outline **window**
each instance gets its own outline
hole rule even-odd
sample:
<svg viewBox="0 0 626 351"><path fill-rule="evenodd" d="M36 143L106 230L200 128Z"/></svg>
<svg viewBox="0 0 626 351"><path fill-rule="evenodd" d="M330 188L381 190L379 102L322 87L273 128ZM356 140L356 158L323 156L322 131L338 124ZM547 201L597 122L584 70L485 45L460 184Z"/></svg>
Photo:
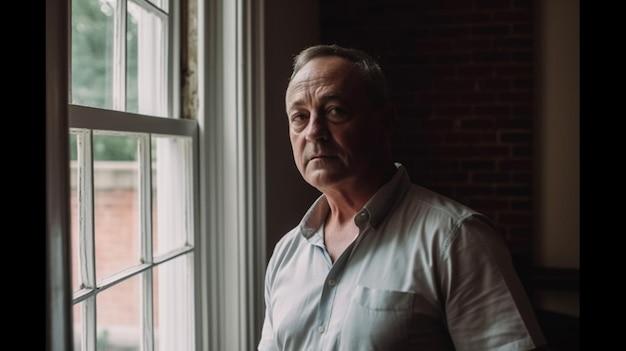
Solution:
<svg viewBox="0 0 626 351"><path fill-rule="evenodd" d="M176 1L118 0L72 0L71 29L71 104L69 108L71 268L74 350L194 350L195 330L194 280L197 251L195 244L197 208L194 197L197 180L194 161L197 148L197 121L177 119L172 87L168 82L178 63L168 49L173 47L174 19Z"/></svg>
<svg viewBox="0 0 626 351"><path fill-rule="evenodd" d="M50 351L122 349L127 350L189 350L200 351L254 349L260 333L263 309L262 284L265 262L265 235L264 231L262 73L260 2L252 0L219 0L208 2L197 0L47 0L46 11L46 344ZM197 97L194 119L180 118L182 81L192 83L187 92ZM184 68L183 73L196 72L196 77L179 77L182 55L197 56L197 65ZM184 47L179 38L195 43L193 49Z"/></svg>

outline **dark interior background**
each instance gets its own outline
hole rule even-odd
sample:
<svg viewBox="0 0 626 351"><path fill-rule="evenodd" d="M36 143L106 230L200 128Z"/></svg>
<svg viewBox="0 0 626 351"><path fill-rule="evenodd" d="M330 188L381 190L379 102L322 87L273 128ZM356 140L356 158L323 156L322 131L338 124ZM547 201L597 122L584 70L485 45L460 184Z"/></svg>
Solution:
<svg viewBox="0 0 626 351"><path fill-rule="evenodd" d="M533 34L534 14L532 1L416 1L396 0L380 1L342 0L320 0L320 41L363 49L378 58L388 77L393 98L399 110L395 148L396 160L404 164L415 182L456 199L484 213L494 219L511 249L519 270L527 281L532 258L533 93Z"/></svg>

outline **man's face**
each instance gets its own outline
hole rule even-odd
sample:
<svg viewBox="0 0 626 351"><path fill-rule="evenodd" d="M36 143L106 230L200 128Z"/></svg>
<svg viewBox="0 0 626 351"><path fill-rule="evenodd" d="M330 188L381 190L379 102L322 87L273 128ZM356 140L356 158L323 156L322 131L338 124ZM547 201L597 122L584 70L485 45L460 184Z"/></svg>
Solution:
<svg viewBox="0 0 626 351"><path fill-rule="evenodd" d="M307 182L321 191L346 184L362 182L383 167L383 157L388 129L382 118L386 117L372 106L364 77L350 62L342 58L333 56L315 58L302 67L289 84L286 94L286 110L289 122L290 138L295 162L298 169Z"/></svg>

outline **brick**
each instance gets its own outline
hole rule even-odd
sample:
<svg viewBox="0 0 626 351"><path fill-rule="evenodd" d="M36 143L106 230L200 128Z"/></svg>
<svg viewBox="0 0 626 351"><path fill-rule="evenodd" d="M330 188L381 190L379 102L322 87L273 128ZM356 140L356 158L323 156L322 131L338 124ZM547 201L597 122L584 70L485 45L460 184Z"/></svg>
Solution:
<svg viewBox="0 0 626 351"><path fill-rule="evenodd" d="M533 154L533 149L531 146L527 145L516 145L512 147L512 156L515 157L531 157Z"/></svg>
<svg viewBox="0 0 626 351"><path fill-rule="evenodd" d="M455 189L455 194L461 198L470 197L479 195L480 196L489 196L493 195L493 187L486 185L467 185L463 184L461 185L457 185Z"/></svg>
<svg viewBox="0 0 626 351"><path fill-rule="evenodd" d="M478 129L482 130L489 129L493 129L494 125L494 118L484 118L480 117L478 118L466 118L461 121L460 127L464 129Z"/></svg>
<svg viewBox="0 0 626 351"><path fill-rule="evenodd" d="M506 90L510 89L512 84L511 79L499 78L487 78L478 80L479 89L489 91L499 91Z"/></svg>
<svg viewBox="0 0 626 351"><path fill-rule="evenodd" d="M532 136L530 132L501 132L500 135L500 141L503 143L508 143L527 144L532 141Z"/></svg>
<svg viewBox="0 0 626 351"><path fill-rule="evenodd" d="M526 91L521 91L517 92L499 92L497 95L498 101L510 103L527 104L532 103L533 99L533 93Z"/></svg>
<svg viewBox="0 0 626 351"><path fill-rule="evenodd" d="M490 184L497 183L506 183L510 182L510 177L508 174L499 172L473 172L471 178L474 183L486 183Z"/></svg>
<svg viewBox="0 0 626 351"><path fill-rule="evenodd" d="M517 23L512 26L512 32L513 34L517 34L532 35L533 33L533 26L528 22L521 18L520 21L525 21L522 23Z"/></svg>
<svg viewBox="0 0 626 351"><path fill-rule="evenodd" d="M524 9L524 10L500 11L495 11L492 19L494 22L505 23L515 23L519 22L524 23L528 23L531 21L531 17L530 12Z"/></svg>
<svg viewBox="0 0 626 351"><path fill-rule="evenodd" d="M514 210L528 212L532 209L532 205L530 201L517 200L514 200L510 201L510 206L512 210Z"/></svg>
<svg viewBox="0 0 626 351"><path fill-rule="evenodd" d="M458 160L451 160L433 159L427 160L420 161L420 168L423 172L454 171L461 171Z"/></svg>
<svg viewBox="0 0 626 351"><path fill-rule="evenodd" d="M484 213L487 212L495 212L499 210L505 209L509 209L509 201L504 199L499 198L487 197L477 197L473 198L470 198L467 203L469 206L474 208L479 211Z"/></svg>
<svg viewBox="0 0 626 351"><path fill-rule="evenodd" d="M493 77L494 71L494 67L490 65L484 64L479 65L477 64L473 64L471 65L465 65L458 67L457 72L459 76L480 77Z"/></svg>
<svg viewBox="0 0 626 351"><path fill-rule="evenodd" d="M442 137L443 141L447 144L473 144L475 145L480 144L487 145L491 144L495 144L497 140L497 133L494 131L466 131L462 132L447 133Z"/></svg>
<svg viewBox="0 0 626 351"><path fill-rule="evenodd" d="M423 91L416 94L417 98L421 103L430 104L447 104L456 102L457 98L456 94L447 92L427 91Z"/></svg>
<svg viewBox="0 0 626 351"><path fill-rule="evenodd" d="M469 106L442 105L432 107L432 113L438 116L454 117L471 115L472 111L471 107Z"/></svg>
<svg viewBox="0 0 626 351"><path fill-rule="evenodd" d="M495 163L493 160L487 159L474 159L470 160L465 160L461 161L461 169L464 170L470 171L479 170L494 170L495 168Z"/></svg>
<svg viewBox="0 0 626 351"><path fill-rule="evenodd" d="M532 63L534 60L534 53L529 50L515 50L511 51L511 61L515 63Z"/></svg>
<svg viewBox="0 0 626 351"><path fill-rule="evenodd" d="M521 186L527 186L530 190L532 183L533 179L532 168L529 168L524 170L519 173L514 173L511 175L511 179L514 184Z"/></svg>
<svg viewBox="0 0 626 351"><path fill-rule="evenodd" d="M498 169L509 171L521 171L531 169L532 165L532 160L529 158L518 158L516 159L507 159L501 160L497 162Z"/></svg>
<svg viewBox="0 0 626 351"><path fill-rule="evenodd" d="M531 193L529 187L521 186L495 186L492 193L501 196L506 196L506 197L510 196L515 197L530 197Z"/></svg>
<svg viewBox="0 0 626 351"><path fill-rule="evenodd" d="M454 125L454 120L449 118L428 118L422 120L420 124L420 128L431 130L441 130L448 131L452 129Z"/></svg>
<svg viewBox="0 0 626 351"><path fill-rule="evenodd" d="M495 77L523 77L521 78L529 77L533 76L532 65L528 64L508 64L506 65L495 65L491 67L493 73Z"/></svg>
<svg viewBox="0 0 626 351"><path fill-rule="evenodd" d="M530 91L533 87L533 79L529 77L530 78L517 78L512 81L512 88L515 90L525 90Z"/></svg>
<svg viewBox="0 0 626 351"><path fill-rule="evenodd" d="M514 225L520 225L524 227L529 225L532 221L532 216L525 211L523 212L516 212L500 213L499 218L499 222L505 225L509 224Z"/></svg>
<svg viewBox="0 0 626 351"><path fill-rule="evenodd" d="M531 131L532 127L532 120L529 116L525 118L520 116L516 116L514 112L515 106L508 106L511 110L512 116L503 115L493 119L493 127L496 129L511 129L520 130Z"/></svg>
<svg viewBox="0 0 626 351"><path fill-rule="evenodd" d="M453 48L459 51L463 51L467 50L469 51L484 50L488 50L492 49L492 41L488 38L469 38L465 39L459 39L453 41Z"/></svg>
<svg viewBox="0 0 626 351"><path fill-rule="evenodd" d="M432 2L432 10L435 11L447 12L449 11L456 12L472 10L474 5L473 5L472 1L456 0L449 0L447 1L436 1Z"/></svg>
<svg viewBox="0 0 626 351"><path fill-rule="evenodd" d="M475 63L488 63L495 62L506 63L511 60L511 53L507 51L481 51L479 52L474 52L472 55L472 61Z"/></svg>
<svg viewBox="0 0 626 351"><path fill-rule="evenodd" d="M475 8L482 10L492 10L505 9L510 8L510 2L508 1L496 0L475 0Z"/></svg>
<svg viewBox="0 0 626 351"><path fill-rule="evenodd" d="M470 28L463 26L451 26L449 27L433 28L430 33L431 37L448 38L468 38L470 35Z"/></svg>
<svg viewBox="0 0 626 351"><path fill-rule="evenodd" d="M497 95L492 92L481 91L477 92L476 91L472 92L458 92L456 101L460 103L464 103L469 104L471 103L476 104L487 104L492 103L496 101Z"/></svg>
<svg viewBox="0 0 626 351"><path fill-rule="evenodd" d="M511 28L507 25L491 25L487 26L476 26L472 28L471 35L476 37L487 36L503 36L509 34Z"/></svg>
<svg viewBox="0 0 626 351"><path fill-rule="evenodd" d="M446 78L431 82L430 86L434 89L442 90L447 91L460 91L458 90L464 91L473 90L475 86L475 82L473 80L462 78Z"/></svg>
<svg viewBox="0 0 626 351"><path fill-rule="evenodd" d="M417 48L421 51L430 52L447 52L453 49L453 41L447 38L444 39L440 38L418 38L410 42ZM411 37L415 37L414 35Z"/></svg>

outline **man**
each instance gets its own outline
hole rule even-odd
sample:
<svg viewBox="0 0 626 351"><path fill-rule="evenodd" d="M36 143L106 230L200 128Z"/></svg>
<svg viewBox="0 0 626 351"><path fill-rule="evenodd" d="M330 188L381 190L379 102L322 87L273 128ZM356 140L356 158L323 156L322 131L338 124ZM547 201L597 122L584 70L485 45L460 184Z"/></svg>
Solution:
<svg viewBox="0 0 626 351"><path fill-rule="evenodd" d="M307 212L301 222L278 242L267 268L265 288L266 314L258 350L320 351L325 350L363 351L368 350L538 350L545 342L528 299L512 265L511 258L503 241L487 218L459 203L411 183L404 167L392 161L391 146L394 111L389 101L385 79L377 63L364 52L335 46L318 45L304 50L294 60L294 69L287 88L285 101L294 160L303 178L322 193Z"/></svg>

